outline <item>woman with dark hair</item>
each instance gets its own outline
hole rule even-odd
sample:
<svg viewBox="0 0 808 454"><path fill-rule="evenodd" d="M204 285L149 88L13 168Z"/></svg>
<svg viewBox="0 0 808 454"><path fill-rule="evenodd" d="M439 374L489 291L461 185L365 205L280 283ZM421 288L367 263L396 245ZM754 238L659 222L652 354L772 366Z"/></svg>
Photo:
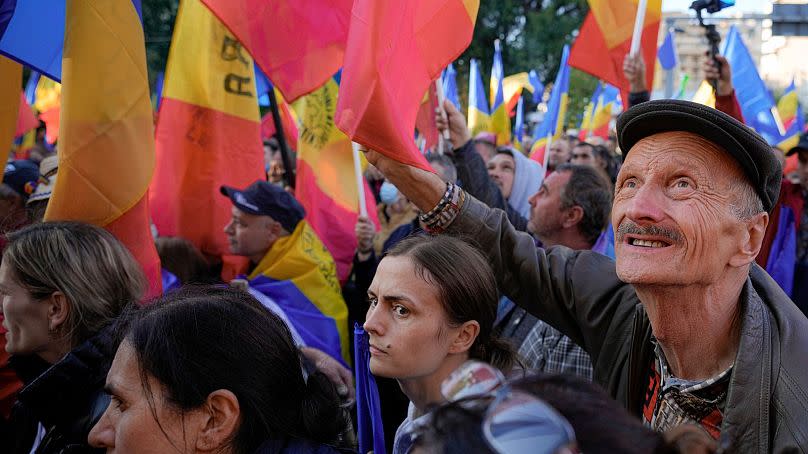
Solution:
<svg viewBox="0 0 808 454"><path fill-rule="evenodd" d="M304 369L304 362L285 323L246 292L228 288L194 287L172 292L145 308L126 312L127 328L108 374L105 388L111 397L111 403L89 435L89 442L94 447L130 453L165 452L291 453L298 452L333 453L339 450L330 446L338 442L344 424L336 390L327 377L320 372Z"/></svg>
<svg viewBox="0 0 808 454"><path fill-rule="evenodd" d="M396 379L410 402L409 414L397 431L394 443L394 454L407 452L411 443L410 434L415 426L428 422L427 408L443 401L440 389L441 382L468 359L477 359L489 363L507 373L513 368L514 356L510 345L492 334L498 296L495 277L478 250L461 240L447 236L409 237L393 247L381 261L368 292L370 305L364 327L368 334L371 354L370 369L374 375Z"/></svg>
<svg viewBox="0 0 808 454"><path fill-rule="evenodd" d="M116 348L112 325L127 303L138 302L145 288L145 281L140 268L126 249L106 230L86 224L71 222L47 222L29 226L10 234L0 267L0 292L6 332L6 351L12 354L10 364L24 383L7 424L2 429L0 451L10 453L84 452L88 450L87 435L109 400L102 390L105 377Z"/></svg>
<svg viewBox="0 0 808 454"><path fill-rule="evenodd" d="M663 454L716 452L717 445L711 438L695 426L684 426L663 435L646 427L606 394L599 386L574 375L538 375L510 382L491 371L489 366L469 361L443 383L443 389L449 402L432 409L430 424L418 427L414 435L413 453L448 454L464 454L471 452L486 454L554 454L578 452L589 453ZM451 391L457 391L457 383L472 383L453 395Z"/></svg>

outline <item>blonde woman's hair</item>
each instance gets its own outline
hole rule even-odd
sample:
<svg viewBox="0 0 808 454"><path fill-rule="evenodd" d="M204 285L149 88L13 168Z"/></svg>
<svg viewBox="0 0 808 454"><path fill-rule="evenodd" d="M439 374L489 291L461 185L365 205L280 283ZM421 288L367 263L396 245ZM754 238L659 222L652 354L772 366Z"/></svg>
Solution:
<svg viewBox="0 0 808 454"><path fill-rule="evenodd" d="M45 222L26 227L8 235L8 242L2 260L12 273L13 279L29 292L32 298L38 301L46 298L58 291L63 293L70 307L67 319L59 334L70 338L71 345L75 346L85 341L118 316L127 304L141 300L146 286L146 280L138 264L124 246L112 235L104 229L87 224L75 222Z"/></svg>

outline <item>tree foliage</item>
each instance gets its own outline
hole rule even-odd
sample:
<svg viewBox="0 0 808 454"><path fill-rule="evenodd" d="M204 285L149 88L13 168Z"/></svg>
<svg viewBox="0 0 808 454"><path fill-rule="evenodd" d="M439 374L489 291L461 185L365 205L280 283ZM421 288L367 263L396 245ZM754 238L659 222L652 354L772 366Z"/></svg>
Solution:
<svg viewBox="0 0 808 454"><path fill-rule="evenodd" d="M493 44L495 39L501 39L503 64L506 75L535 69L545 85L550 88L557 74L564 44L571 44L588 10L587 0L482 0L472 42L456 63L460 96L466 103L468 94L469 58L480 59L481 71L487 88L493 56ZM578 119L596 84L596 79L579 71L572 70L566 123L577 125ZM528 96L525 100L526 112L536 108Z"/></svg>

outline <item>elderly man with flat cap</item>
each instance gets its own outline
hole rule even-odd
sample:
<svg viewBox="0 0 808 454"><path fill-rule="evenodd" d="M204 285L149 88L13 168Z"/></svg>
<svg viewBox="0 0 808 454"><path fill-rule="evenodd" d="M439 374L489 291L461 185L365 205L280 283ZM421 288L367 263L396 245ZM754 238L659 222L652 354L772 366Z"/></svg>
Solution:
<svg viewBox="0 0 808 454"><path fill-rule="evenodd" d="M617 122L618 144L627 154L615 186L612 222L616 235L616 263L592 251L574 251L561 246L537 250L530 235L515 231L501 210L491 209L431 173L401 164L372 151L366 155L424 214L422 219L431 231L462 235L477 243L492 263L501 290L512 300L572 338L592 356L595 380L649 426L661 432L682 424L695 424L726 447L729 443L738 452L807 452L808 440L808 321L777 285L755 262L780 185L781 169L769 146L755 132L719 111L689 102L664 100L643 103L626 111Z"/></svg>

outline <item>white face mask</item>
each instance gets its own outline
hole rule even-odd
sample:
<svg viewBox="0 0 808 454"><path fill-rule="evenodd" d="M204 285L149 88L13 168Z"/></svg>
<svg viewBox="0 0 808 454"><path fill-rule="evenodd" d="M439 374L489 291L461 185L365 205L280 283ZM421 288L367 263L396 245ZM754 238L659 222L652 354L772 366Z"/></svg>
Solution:
<svg viewBox="0 0 808 454"><path fill-rule="evenodd" d="M398 200L399 192L395 185L389 182L385 181L382 185L380 189L380 196L381 202L387 205L393 204Z"/></svg>

